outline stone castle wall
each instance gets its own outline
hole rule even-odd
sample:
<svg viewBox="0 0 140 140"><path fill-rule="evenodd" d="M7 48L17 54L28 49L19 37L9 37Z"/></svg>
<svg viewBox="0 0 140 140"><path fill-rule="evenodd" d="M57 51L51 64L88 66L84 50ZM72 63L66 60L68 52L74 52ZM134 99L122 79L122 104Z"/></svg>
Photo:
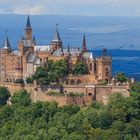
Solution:
<svg viewBox="0 0 140 140"><path fill-rule="evenodd" d="M60 106L68 104L77 104L81 106L86 105L90 103L94 100L104 104L107 104L108 100L108 96L114 93L118 92L122 94L123 96L128 97L129 95L128 87L126 86L103 86L85 85L64 85L63 87L59 86L37 86L29 84L24 84L6 83L0 83L0 87L1 86L9 87L8 88L13 96L13 93L21 89L26 89L30 94L31 92L31 98L33 102L40 101L56 101ZM83 96L79 96L71 97L66 95L64 96L51 96L47 95L47 92L50 91L60 92L61 90L65 93L63 94L67 94L70 92L78 93L82 93L86 94Z"/></svg>

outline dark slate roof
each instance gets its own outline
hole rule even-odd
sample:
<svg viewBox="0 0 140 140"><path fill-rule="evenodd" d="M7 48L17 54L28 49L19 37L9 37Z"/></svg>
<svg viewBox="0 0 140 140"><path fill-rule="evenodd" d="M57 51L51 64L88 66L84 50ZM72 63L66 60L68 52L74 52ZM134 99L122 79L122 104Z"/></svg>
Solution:
<svg viewBox="0 0 140 140"><path fill-rule="evenodd" d="M30 47L34 46L34 44L32 40L27 40L23 38L20 40L22 40L24 47Z"/></svg>
<svg viewBox="0 0 140 140"><path fill-rule="evenodd" d="M30 18L28 14L26 25L26 27L27 29L31 28Z"/></svg>
<svg viewBox="0 0 140 140"><path fill-rule="evenodd" d="M31 54L28 56L27 63L32 63L36 65L40 65L41 63L40 59L38 58L36 54Z"/></svg>
<svg viewBox="0 0 140 140"><path fill-rule="evenodd" d="M9 40L7 34L6 34L4 39L3 48L5 49L12 50L11 46L10 45Z"/></svg>
<svg viewBox="0 0 140 140"><path fill-rule="evenodd" d="M61 42L61 40L57 27L56 30L54 34L54 37L52 41L57 42Z"/></svg>
<svg viewBox="0 0 140 140"><path fill-rule="evenodd" d="M72 56L76 56L80 54L82 50L81 50L77 48L69 48L70 54ZM53 56L61 56L61 49L57 50L53 53ZM64 55L69 55L68 49L66 48L64 48L63 51Z"/></svg>
<svg viewBox="0 0 140 140"><path fill-rule="evenodd" d="M82 47L83 51L85 51L86 53L87 49L86 44L85 33L83 36L83 42Z"/></svg>

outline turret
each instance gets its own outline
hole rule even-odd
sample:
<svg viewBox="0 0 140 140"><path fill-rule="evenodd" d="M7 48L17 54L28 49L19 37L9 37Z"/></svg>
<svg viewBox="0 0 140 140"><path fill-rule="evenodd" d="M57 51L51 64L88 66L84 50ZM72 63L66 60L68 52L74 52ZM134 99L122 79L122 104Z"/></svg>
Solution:
<svg viewBox="0 0 140 140"><path fill-rule="evenodd" d="M58 49L62 48L62 42L57 28L57 24L56 27L56 28L53 39L51 42L51 48L52 52L57 50Z"/></svg>
<svg viewBox="0 0 140 140"><path fill-rule="evenodd" d="M67 49L67 53L70 57L70 50L69 43Z"/></svg>
<svg viewBox="0 0 140 140"><path fill-rule="evenodd" d="M109 82L110 82L112 74L112 56L111 58L110 54L108 54L107 50L104 48L102 52L101 58L100 56L97 60L97 68L98 80L105 80Z"/></svg>
<svg viewBox="0 0 140 140"><path fill-rule="evenodd" d="M3 50L10 52L12 51L12 50L8 37L6 32L3 44L2 48L3 46Z"/></svg>
<svg viewBox="0 0 140 140"><path fill-rule="evenodd" d="M25 30L25 39L28 40L32 40L32 29L30 21L30 18L28 14L27 19Z"/></svg>
<svg viewBox="0 0 140 140"><path fill-rule="evenodd" d="M83 52L87 52L86 41L85 34L83 35L83 39L82 48Z"/></svg>

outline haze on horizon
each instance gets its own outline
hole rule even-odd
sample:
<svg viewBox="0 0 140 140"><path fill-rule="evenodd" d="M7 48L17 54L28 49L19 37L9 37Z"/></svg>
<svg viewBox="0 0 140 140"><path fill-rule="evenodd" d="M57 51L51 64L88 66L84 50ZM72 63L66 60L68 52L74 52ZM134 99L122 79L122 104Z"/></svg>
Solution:
<svg viewBox="0 0 140 140"><path fill-rule="evenodd" d="M23 0L19 2L19 0L10 0L0 0L0 13L4 14L8 13L13 14L26 14L29 12L30 14L37 15L43 15L47 14L58 15L77 15L96 16L140 16L140 0L68 0Z"/></svg>

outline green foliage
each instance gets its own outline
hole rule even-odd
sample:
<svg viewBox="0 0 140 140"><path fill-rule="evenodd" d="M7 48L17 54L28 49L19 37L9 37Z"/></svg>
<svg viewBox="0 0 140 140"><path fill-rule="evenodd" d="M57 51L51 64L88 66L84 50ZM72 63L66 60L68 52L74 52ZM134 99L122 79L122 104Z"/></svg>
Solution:
<svg viewBox="0 0 140 140"><path fill-rule="evenodd" d="M8 99L10 95L10 94L9 90L5 87L0 87L0 106L2 106L6 104Z"/></svg>
<svg viewBox="0 0 140 140"><path fill-rule="evenodd" d="M131 87L131 91L135 92L140 93L140 82L135 82Z"/></svg>
<svg viewBox="0 0 140 140"><path fill-rule="evenodd" d="M106 80L102 81L98 84L101 85L107 85L108 83L108 81Z"/></svg>
<svg viewBox="0 0 140 140"><path fill-rule="evenodd" d="M23 84L24 82L24 80L22 79L16 79L15 83Z"/></svg>
<svg viewBox="0 0 140 140"><path fill-rule="evenodd" d="M68 96L75 97L80 97L84 96L84 93L77 93L69 92L71 93L67 94Z"/></svg>
<svg viewBox="0 0 140 140"><path fill-rule="evenodd" d="M34 80L33 75L32 77L28 77L26 78L26 82L30 84L31 82L32 84Z"/></svg>
<svg viewBox="0 0 140 140"><path fill-rule="evenodd" d="M67 75L67 65L65 61L64 60L60 60L55 62L51 61L48 61L48 63L46 63L42 66L38 67L34 76L33 75L33 79L37 80L39 84L45 84L56 83L54 82L59 83L63 77Z"/></svg>
<svg viewBox="0 0 140 140"><path fill-rule="evenodd" d="M123 73L119 72L115 75L115 80L116 78L117 82L121 82L121 85L124 81L125 83L128 79L126 75Z"/></svg>
<svg viewBox="0 0 140 140"><path fill-rule="evenodd" d="M133 91L130 97L125 98L121 94L117 93L112 94L109 98L109 102L108 105L104 105L94 102L90 105L86 107L82 108L76 105L70 105L59 107L56 102L41 102L31 103L30 101L29 94L25 91L20 91L12 97L12 102L13 104L9 106L5 105L0 108L0 139L11 140L19 139L28 140L60 140L136 140L140 139L140 98L139 93Z"/></svg>
<svg viewBox="0 0 140 140"><path fill-rule="evenodd" d="M11 98L11 102L16 105L24 106L28 106L31 102L30 95L26 90L21 90L16 92L15 92L13 96Z"/></svg>
<svg viewBox="0 0 140 140"><path fill-rule="evenodd" d="M73 74L78 75L79 74L83 74L81 75L86 74L88 73L88 72L86 64L83 63L83 62L79 62L75 64L73 68Z"/></svg>

